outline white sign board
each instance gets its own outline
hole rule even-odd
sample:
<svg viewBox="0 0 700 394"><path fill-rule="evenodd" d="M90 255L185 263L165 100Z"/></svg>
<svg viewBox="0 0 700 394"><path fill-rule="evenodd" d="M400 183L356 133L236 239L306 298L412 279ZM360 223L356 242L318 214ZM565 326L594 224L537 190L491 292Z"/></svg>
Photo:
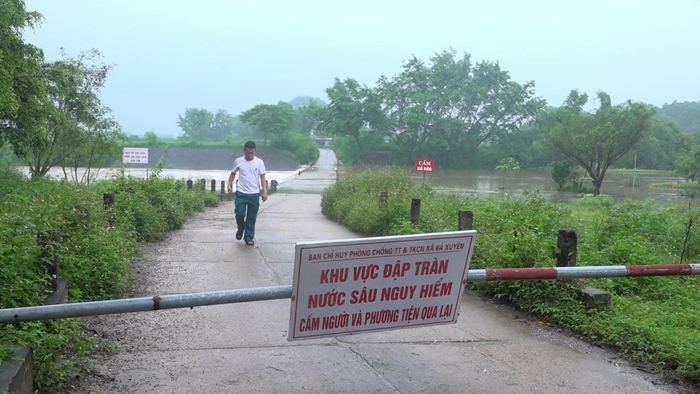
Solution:
<svg viewBox="0 0 700 394"><path fill-rule="evenodd" d="M476 239L476 230L465 231L356 239L337 241L296 243L289 335L288 341L442 324L456 323L466 278Z"/></svg>
<svg viewBox="0 0 700 394"><path fill-rule="evenodd" d="M148 148L133 148L123 147L123 163L133 163L148 164Z"/></svg>

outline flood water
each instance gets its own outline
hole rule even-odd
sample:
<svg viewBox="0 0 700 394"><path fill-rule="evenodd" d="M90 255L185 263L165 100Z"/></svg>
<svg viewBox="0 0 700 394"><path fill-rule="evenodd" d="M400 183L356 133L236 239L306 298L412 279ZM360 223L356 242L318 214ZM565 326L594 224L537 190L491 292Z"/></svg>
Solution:
<svg viewBox="0 0 700 394"><path fill-rule="evenodd" d="M525 190L538 190L548 200L554 202L568 202L585 196L580 193L559 192L557 184L552 180L549 170L525 170L509 171L505 173L495 170L474 170L436 169L434 173L416 174L413 178L418 182L427 181L438 191L476 198L494 198L521 197ZM690 199L682 195L680 190L652 187L653 183L670 182L684 182L683 178L640 171L635 174L631 172L608 172L601 189L601 195L610 196L615 199L652 200L660 205L681 204L687 205L690 201L694 207L700 204L700 199ZM333 184L338 176L342 177L345 171L358 171L350 167L338 166L334 151L327 149L321 149L319 159L311 167L304 166L298 171L268 171L267 179L279 181L279 191L287 193L304 193L322 194L323 190ZM219 182L227 179L229 174L228 170L194 170L164 169L160 175L186 179L215 179L218 188ZM108 178L114 176L119 170L103 169L97 178ZM147 176L146 169L131 169L126 172L142 178ZM62 179L63 175L59 168L53 168L49 176Z"/></svg>
<svg viewBox="0 0 700 394"><path fill-rule="evenodd" d="M508 197L521 197L525 190L538 190L548 200L554 202L567 202L584 197L582 193L558 192L558 186L552 179L549 170L520 170L503 173L495 170L470 170L436 169L435 173L417 174L413 178L418 182L427 181L438 191L477 198L491 198L500 199ZM665 182L684 182L682 178L640 171L635 174L631 172L608 172L601 189L601 195L609 196L617 200L625 199L642 200L651 199L661 205L678 204L686 204L690 201L695 205L700 204L700 199L691 200L683 196L679 189L654 188L651 184ZM342 177L345 172L360 170L344 166L337 167L334 152L322 148L321 155L315 165L307 169L303 173L280 186L280 191L288 193L322 193L325 188L333 184L337 176Z"/></svg>
<svg viewBox="0 0 700 394"><path fill-rule="evenodd" d="M557 202L567 202L583 197L582 193L559 192L558 185L552 179L549 170L524 170L510 171L505 173L494 170L470 170L436 169L435 173L426 173L425 178L436 190L478 198L502 198L510 196L521 196L524 190L537 190L550 201ZM608 172L601 188L601 195L609 196L616 200L626 199L639 200L651 199L662 205L675 204L679 203L686 204L691 200L683 196L679 189L658 188L651 186L656 183L667 182L684 182L683 178L645 172ZM420 174L413 177L420 182L424 179Z"/></svg>

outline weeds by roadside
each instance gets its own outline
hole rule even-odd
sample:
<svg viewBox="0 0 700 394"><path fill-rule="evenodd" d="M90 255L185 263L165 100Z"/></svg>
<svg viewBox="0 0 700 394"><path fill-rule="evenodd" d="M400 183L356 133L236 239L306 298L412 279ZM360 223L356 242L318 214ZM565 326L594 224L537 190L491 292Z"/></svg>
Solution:
<svg viewBox="0 0 700 394"><path fill-rule="evenodd" d="M218 196L210 192L196 189L188 192L184 182L155 175L147 179L139 179L121 174L113 179L100 181L90 186L39 179L29 180L9 167L2 167L0 171L0 308L7 308L38 305L48 296L51 278L44 265L51 260L42 255L41 235L51 231L60 235L60 241L55 245L54 252L60 254L60 276L69 282L68 302L92 301L118 298L129 286L129 260L140 253L139 242L163 239L167 231L182 226L186 218L196 212L219 203ZM53 321L26 322L15 324L0 324L0 360L12 350L6 345L20 344L32 347L34 355L34 385L38 390L49 386L59 390L66 381L80 374L88 355L103 348L84 333L84 327L79 319L65 319ZM105 210L102 194L107 192L114 193L115 207Z"/></svg>
<svg viewBox="0 0 700 394"><path fill-rule="evenodd" d="M700 256L700 241L697 232L691 232L686 242L688 208L676 207L660 208L651 202L615 201L607 197L586 197L568 205L549 203L537 192L527 191L523 197L503 200L484 200L434 193L428 184L412 183L408 172L393 167L346 175L326 191L322 200L323 211L330 218L348 226L353 231L375 236L452 231L457 229L458 210L474 211L474 228L479 232L471 268L539 267L556 265L557 233L560 228L573 228L578 234L578 265L629 265L678 263L684 248L688 261L696 261ZM522 310L584 335L596 343L617 347L632 360L653 365L661 370L674 372L687 384L700 384L700 314L696 313L700 300L700 277L680 277L611 278L571 281L514 281L473 283L474 288L492 297L514 303ZM579 300L578 290L584 283L611 292L612 301L609 308L588 308ZM420 224L416 227L408 220L412 198L422 199ZM385 204L379 205L381 191L389 193Z"/></svg>

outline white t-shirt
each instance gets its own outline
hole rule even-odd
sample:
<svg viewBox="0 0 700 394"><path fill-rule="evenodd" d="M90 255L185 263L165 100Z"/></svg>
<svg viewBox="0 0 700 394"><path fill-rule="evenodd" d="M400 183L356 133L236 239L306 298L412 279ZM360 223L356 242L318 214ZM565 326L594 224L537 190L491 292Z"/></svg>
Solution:
<svg viewBox="0 0 700 394"><path fill-rule="evenodd" d="M260 193L260 175L266 174L266 171L264 163L260 158L256 157L249 161L243 157L239 157L235 161L232 172L238 172L238 177L237 190L246 194L253 194Z"/></svg>

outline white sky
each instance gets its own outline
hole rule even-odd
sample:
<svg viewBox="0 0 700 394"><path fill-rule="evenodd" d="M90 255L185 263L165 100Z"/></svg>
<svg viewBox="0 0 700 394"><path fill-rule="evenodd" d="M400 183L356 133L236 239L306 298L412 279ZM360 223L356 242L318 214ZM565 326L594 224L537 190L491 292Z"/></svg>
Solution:
<svg viewBox="0 0 700 394"><path fill-rule="evenodd" d="M302 95L314 96L327 100L324 90L333 83L333 77L354 78L372 87L382 74L397 74L403 61L414 55L426 60L434 53L453 47L459 54L470 53L473 60L498 61L517 83L535 80L536 92L552 105L560 105L574 87L593 96L600 89L610 94L615 104L630 99L660 106L668 101L700 101L700 0L589 0L585 1L505 0L295 0L207 0L193 1L171 0L26 0L26 9L39 11L46 18L36 32L26 32L25 40L43 49L48 61L59 59L59 47L65 47L72 56L94 47L103 52L105 62L117 64L102 96L127 134L141 134L152 129L160 135L178 135L177 118L188 107L223 109L235 115L259 103L274 103Z"/></svg>

